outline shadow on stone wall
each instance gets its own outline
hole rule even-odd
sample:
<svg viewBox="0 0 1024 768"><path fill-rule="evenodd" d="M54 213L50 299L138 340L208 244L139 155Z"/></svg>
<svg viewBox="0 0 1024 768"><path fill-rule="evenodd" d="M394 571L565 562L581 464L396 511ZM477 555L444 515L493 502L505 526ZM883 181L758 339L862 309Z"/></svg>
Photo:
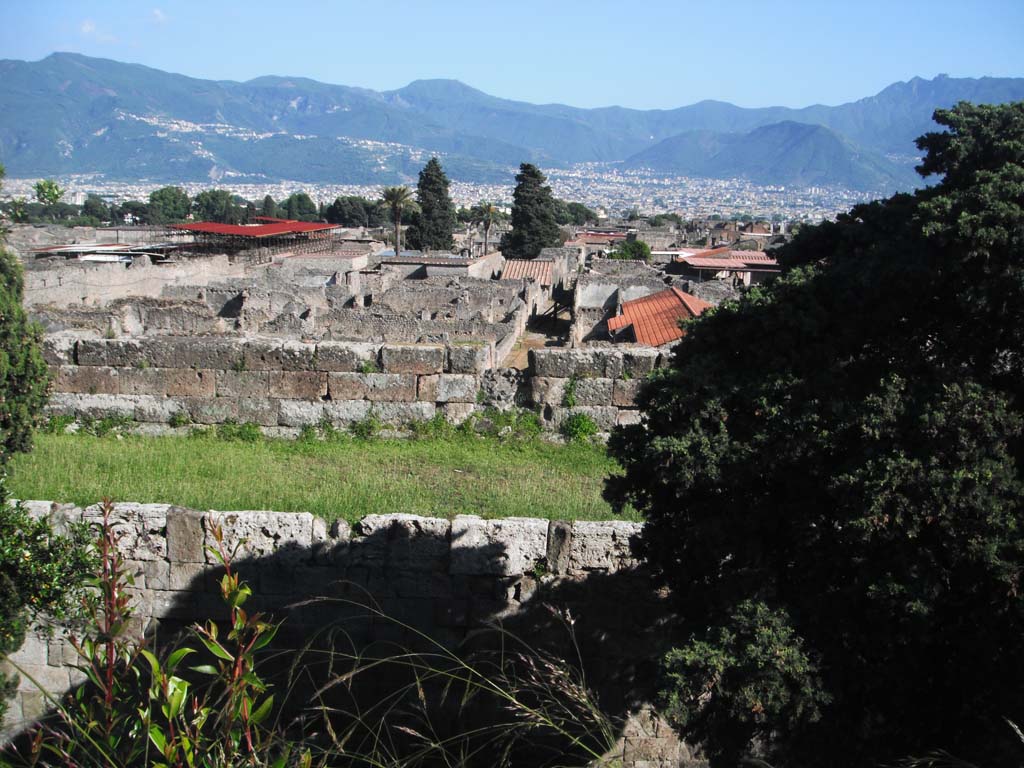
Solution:
<svg viewBox="0 0 1024 768"><path fill-rule="evenodd" d="M352 531L343 521L330 528L309 516L268 513L205 513L169 508L164 529L166 559L136 560L139 627L162 648L194 622L228 616L219 594L220 568L203 546L211 546L214 526L221 525L227 547L239 547L233 566L255 591L246 608L267 612L282 624L261 668L273 681L280 705L278 717L293 736L327 744L330 732L349 735L347 750L357 753L382 751L403 765L526 766L590 764L596 751L615 765L666 768L690 763L690 753L648 708L657 688L657 662L670 645L676 620L670 615L666 599L631 558L627 538L637 527L622 523L567 524L527 519L488 521L462 515L452 521L403 515L368 516ZM527 709L549 712L579 743L530 719ZM144 523L126 535L136 555L145 548ZM426 757L421 752L424 741L449 745ZM307 545L297 531L309 522L313 530ZM588 703L595 702L606 721L593 717ZM505 694L513 695L524 707L510 706ZM589 702L581 693L584 686L593 694Z"/></svg>

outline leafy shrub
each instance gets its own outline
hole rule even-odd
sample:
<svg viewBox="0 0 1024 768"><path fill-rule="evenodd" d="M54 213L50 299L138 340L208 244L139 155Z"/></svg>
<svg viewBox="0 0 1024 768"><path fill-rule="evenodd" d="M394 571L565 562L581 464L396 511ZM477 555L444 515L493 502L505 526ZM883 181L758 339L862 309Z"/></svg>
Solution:
<svg viewBox="0 0 1024 768"><path fill-rule="evenodd" d="M381 420L371 411L365 418L357 421L353 421L349 426L349 430L352 435L358 439L367 440L372 439L379 435L383 427Z"/></svg>
<svg viewBox="0 0 1024 768"><path fill-rule="evenodd" d="M62 434L66 432L68 427L75 422L75 417L71 415L63 415L61 416L55 415L50 417L43 426L43 431L48 434Z"/></svg>
<svg viewBox="0 0 1024 768"><path fill-rule="evenodd" d="M177 411L169 418L169 426L176 428L188 426L191 422L191 418L187 411Z"/></svg>
<svg viewBox="0 0 1024 768"><path fill-rule="evenodd" d="M263 434L259 426L250 422L239 424L232 421L227 421L216 427L216 434L219 439L231 441L252 442L260 442L263 438Z"/></svg>
<svg viewBox="0 0 1024 768"><path fill-rule="evenodd" d="M563 420L559 426L560 433L567 441L574 442L582 442L588 440L597 434L599 430L596 424L590 416L584 413L577 412L569 415Z"/></svg>
<svg viewBox="0 0 1024 768"><path fill-rule="evenodd" d="M380 368L375 360L369 360L369 359L362 362L359 367L358 372L365 374L378 373L380 372Z"/></svg>
<svg viewBox="0 0 1024 768"><path fill-rule="evenodd" d="M445 417L443 413L438 413L429 420L414 421L409 423L408 427L413 436L417 439L448 439L452 437L456 434L456 428Z"/></svg>
<svg viewBox="0 0 1024 768"><path fill-rule="evenodd" d="M80 422L80 428L82 432L98 437L104 437L113 434L120 434L126 431L131 426L133 422L131 418L127 416L112 415L107 417L96 418L89 416L83 417Z"/></svg>

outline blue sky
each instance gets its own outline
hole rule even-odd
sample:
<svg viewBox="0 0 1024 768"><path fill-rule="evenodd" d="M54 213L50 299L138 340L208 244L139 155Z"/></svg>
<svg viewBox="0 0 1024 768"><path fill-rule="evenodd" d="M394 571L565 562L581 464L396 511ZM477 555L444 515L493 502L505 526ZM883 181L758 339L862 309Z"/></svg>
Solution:
<svg viewBox="0 0 1024 768"><path fill-rule="evenodd" d="M278 0L245 2L145 0L38 0L5 4L0 23L0 58L37 60L58 49L132 62L201 78L244 80L264 74L304 76L327 82L387 90L420 78L452 77L494 95L539 103L558 102L584 107L619 105L640 108L668 108L714 98L746 106L836 104L872 95L890 83L916 76L1024 76L1024 0L903 0L748 2L513 0L498 3L433 0L377 2Z"/></svg>

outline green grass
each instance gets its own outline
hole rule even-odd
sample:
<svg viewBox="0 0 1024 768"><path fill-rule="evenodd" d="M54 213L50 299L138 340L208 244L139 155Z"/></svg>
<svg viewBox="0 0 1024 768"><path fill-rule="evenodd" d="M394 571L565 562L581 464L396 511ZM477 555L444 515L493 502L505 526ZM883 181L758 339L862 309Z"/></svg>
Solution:
<svg viewBox="0 0 1024 768"><path fill-rule="evenodd" d="M329 520L343 518L353 522L366 514L405 513L447 517L474 513L486 517L524 516L563 519L612 519L616 517L601 496L604 477L618 468L602 446L589 444L556 445L534 440L510 441L469 436L415 440L357 440L345 438L322 442L268 439L251 442L219 439L211 435L187 437L96 436L81 434L37 434L33 452L15 457L9 474L11 494L16 498L53 500L87 506L107 496L117 501L160 502L200 509L306 511ZM630 510L624 519L638 519Z"/></svg>

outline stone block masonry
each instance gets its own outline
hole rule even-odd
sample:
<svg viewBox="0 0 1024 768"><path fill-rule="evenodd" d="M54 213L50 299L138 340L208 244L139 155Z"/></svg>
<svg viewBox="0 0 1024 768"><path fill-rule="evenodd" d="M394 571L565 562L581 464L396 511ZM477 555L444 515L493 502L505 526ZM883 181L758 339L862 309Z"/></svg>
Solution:
<svg viewBox="0 0 1024 768"><path fill-rule="evenodd" d="M119 548L133 577L134 632L144 633L159 625L165 639L174 628L224 616L218 590L219 565L210 550L220 529L226 550L236 550L234 565L255 591L248 608L269 612L284 623L275 644L313 636L338 617L337 603L308 602L317 597L360 601L381 607L388 616L364 611L360 628L347 624L353 637L416 644L420 631L455 649L497 620L529 641L566 643L564 625L552 629L553 616L572 617L579 651L603 703L628 722L611 758L659 754L658 762L625 761L621 765L677 766L687 751L647 709L642 722L629 725L639 702L649 701L656 690L655 661L664 650L671 622L664 600L635 562L630 545L641 525L628 522L556 522L527 518L488 519L458 515L452 520L397 514L368 516L352 526L341 520L330 525L307 513L197 511L164 504L116 503L111 520ZM53 638L32 635L10 661L26 672L4 725L7 733L43 714L45 698L28 677L55 695L82 681L72 666L76 654L60 633ZM102 509L38 501L25 503L31 512L59 526L78 520L98 525ZM578 658L575 646L557 651L569 660Z"/></svg>
<svg viewBox="0 0 1024 768"><path fill-rule="evenodd" d="M80 418L124 417L138 422L159 423L183 420L202 425L247 421L266 428L315 426L326 419L340 429L371 415L395 427L443 413L450 421L461 422L476 412L489 390L487 376L494 373L495 348L489 343L403 344L328 341L312 343L261 337L146 337L114 339L78 338L69 333L47 336L42 347L54 379L50 413ZM589 414L603 431L640 420L635 403L642 381L667 359L661 351L639 347L589 349L548 348L530 351L530 366L523 380L525 396L513 400L537 409L546 427L554 431L568 414L578 411Z"/></svg>

